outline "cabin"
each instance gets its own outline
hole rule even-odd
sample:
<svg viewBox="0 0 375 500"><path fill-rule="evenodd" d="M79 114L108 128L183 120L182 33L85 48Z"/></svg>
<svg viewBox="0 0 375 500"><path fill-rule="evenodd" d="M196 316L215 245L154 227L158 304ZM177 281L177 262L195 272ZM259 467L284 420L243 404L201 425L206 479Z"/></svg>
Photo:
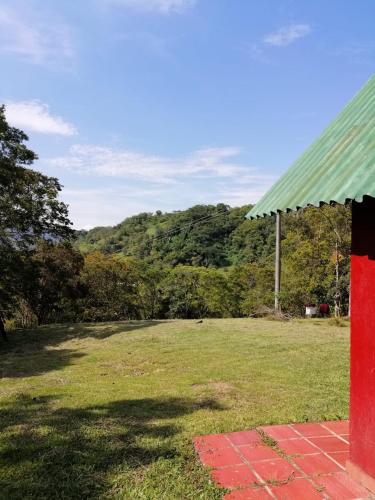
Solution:
<svg viewBox="0 0 375 500"><path fill-rule="evenodd" d="M351 299L350 422L350 458L346 465L348 473L375 494L375 74L360 91L297 161L287 171L252 209L247 216L251 218L275 216L277 226L277 256L280 256L280 226L282 213L294 211L311 206L319 207L325 204L352 204ZM279 258L276 257L276 305L278 309L278 289L280 282Z"/></svg>

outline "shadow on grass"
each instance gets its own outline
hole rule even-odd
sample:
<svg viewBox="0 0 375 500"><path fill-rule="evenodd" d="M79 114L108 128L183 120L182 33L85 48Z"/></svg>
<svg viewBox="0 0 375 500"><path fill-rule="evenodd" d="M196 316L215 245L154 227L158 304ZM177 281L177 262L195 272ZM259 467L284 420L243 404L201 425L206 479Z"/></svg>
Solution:
<svg viewBox="0 0 375 500"><path fill-rule="evenodd" d="M221 406L214 400L196 401L184 398L151 398L115 401L107 404L76 409L72 408L52 409L56 402L53 396L45 397L35 401L26 395L18 398L2 406L0 412L0 466L3 472L0 476L0 489L2 498L22 499L27 498L95 498L114 495L120 491L126 491L130 481L140 481L146 467L164 461L184 459L173 444L173 437L179 432L179 428L173 420L202 409L221 410Z"/></svg>
<svg viewBox="0 0 375 500"><path fill-rule="evenodd" d="M126 334L163 323L163 321L130 321L126 322L66 324L62 325L46 325L38 328L26 330L17 330L9 334L9 342L0 342L0 378L6 378L23 377L39 375L52 370L56 370L70 364L75 360L86 355L77 349L57 348L63 342L75 340L80 341L87 338L104 339L119 333Z"/></svg>

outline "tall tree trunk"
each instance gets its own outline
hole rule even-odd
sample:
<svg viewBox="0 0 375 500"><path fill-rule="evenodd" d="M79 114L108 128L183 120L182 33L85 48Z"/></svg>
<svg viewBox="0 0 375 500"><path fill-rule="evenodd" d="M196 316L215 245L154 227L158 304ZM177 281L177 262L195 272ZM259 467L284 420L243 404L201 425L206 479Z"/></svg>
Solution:
<svg viewBox="0 0 375 500"><path fill-rule="evenodd" d="M3 319L0 315L0 334L3 340L6 341L8 340L7 334L5 328Z"/></svg>
<svg viewBox="0 0 375 500"><path fill-rule="evenodd" d="M340 278L339 259L339 255L338 242L336 239L336 252L335 273L335 285L336 291L335 289L334 306L334 311L335 317L340 317L341 315L341 303L340 282Z"/></svg>

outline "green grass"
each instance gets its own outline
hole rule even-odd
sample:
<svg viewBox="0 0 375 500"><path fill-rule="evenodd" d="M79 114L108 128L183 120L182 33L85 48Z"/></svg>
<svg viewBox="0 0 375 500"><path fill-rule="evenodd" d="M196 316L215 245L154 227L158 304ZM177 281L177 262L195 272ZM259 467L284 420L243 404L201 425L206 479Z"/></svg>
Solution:
<svg viewBox="0 0 375 500"><path fill-rule="evenodd" d="M9 499L98 498L151 499L221 499L222 492L213 485L195 457L192 445L193 436L208 433L240 430L264 424L347 418L348 408L349 329L321 320L281 322L257 319L206 320L201 324L191 321L164 321L50 326L31 331L12 332L8 345L0 344L0 418L0 497Z"/></svg>

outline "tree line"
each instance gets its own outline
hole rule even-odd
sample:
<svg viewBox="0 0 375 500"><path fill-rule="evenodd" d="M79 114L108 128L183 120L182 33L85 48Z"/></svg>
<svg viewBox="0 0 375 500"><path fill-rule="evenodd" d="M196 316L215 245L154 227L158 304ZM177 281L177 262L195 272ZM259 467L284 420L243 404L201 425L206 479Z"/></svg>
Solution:
<svg viewBox="0 0 375 500"><path fill-rule="evenodd" d="M95 228L89 231L73 231L68 214L68 207L57 198L62 188L58 180L44 175L30 168L37 157L26 145L27 135L7 123L4 108L0 108L0 326L4 335L4 320L17 326L55 322L171 318L232 317L266 314L273 306L275 224L273 218L251 221L244 218L250 206L231 208L225 204L196 206L187 210L170 213L141 214L126 219L115 227ZM305 303L328 303L343 314L348 310L351 215L350 206L325 206L283 215L282 234L283 264L281 302L283 311L295 315L302 314Z"/></svg>

